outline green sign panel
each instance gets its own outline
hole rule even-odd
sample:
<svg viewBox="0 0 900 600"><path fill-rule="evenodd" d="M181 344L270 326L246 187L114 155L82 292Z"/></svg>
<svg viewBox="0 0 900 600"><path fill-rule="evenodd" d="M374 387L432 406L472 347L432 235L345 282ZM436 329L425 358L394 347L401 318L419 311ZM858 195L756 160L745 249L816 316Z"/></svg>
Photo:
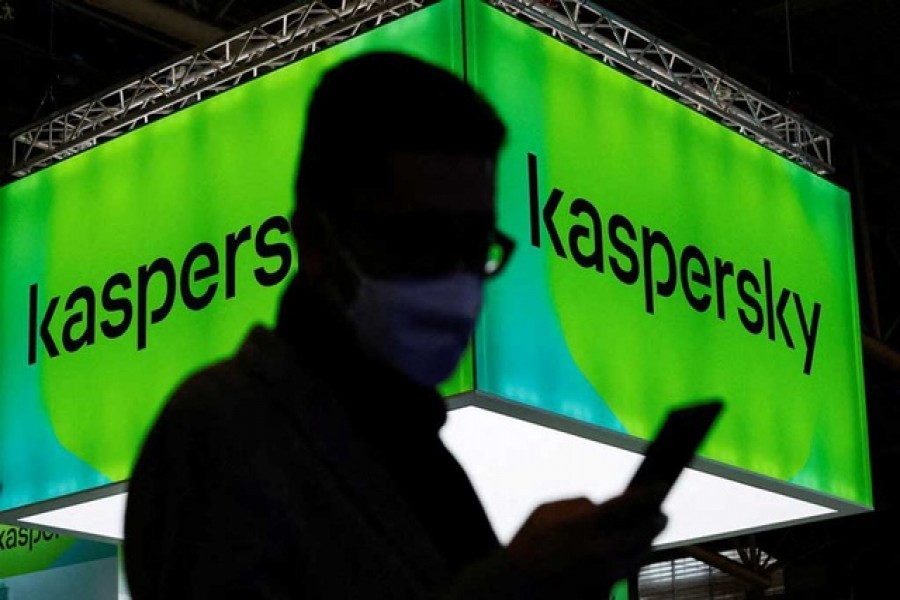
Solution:
<svg viewBox="0 0 900 600"><path fill-rule="evenodd" d="M859 326L849 199L847 192L638 82L476 0L466 3L469 76L498 109L512 132L499 172L500 227L517 239L519 249L504 276L492 285L476 341L478 389L644 438L650 438L668 406L705 397L722 397L728 406L712 440L703 448L703 456L865 505L871 504Z"/></svg>
<svg viewBox="0 0 900 600"><path fill-rule="evenodd" d="M0 511L126 479L144 435L167 395L190 371L232 353L254 323L273 324L281 291L297 264L287 218L293 205L293 185L303 121L303 109L318 78L329 67L354 54L375 50L402 50L460 73L462 60L459 5L444 2L207 100L0 189L0 483ZM447 393L471 388L471 369L459 371L443 388Z"/></svg>

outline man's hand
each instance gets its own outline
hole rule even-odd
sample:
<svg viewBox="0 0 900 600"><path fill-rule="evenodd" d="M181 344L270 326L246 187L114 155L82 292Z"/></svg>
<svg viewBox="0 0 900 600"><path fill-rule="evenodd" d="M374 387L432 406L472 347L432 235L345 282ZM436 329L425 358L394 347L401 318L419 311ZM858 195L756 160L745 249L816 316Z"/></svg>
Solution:
<svg viewBox="0 0 900 600"><path fill-rule="evenodd" d="M553 596L561 598L603 598L615 582L632 574L641 564L650 550L653 539L665 528L667 519L654 502L650 490L637 490L620 495L599 505L585 498L575 498L546 503L535 509L509 544L507 551L514 564L535 579L542 590L553 591Z"/></svg>

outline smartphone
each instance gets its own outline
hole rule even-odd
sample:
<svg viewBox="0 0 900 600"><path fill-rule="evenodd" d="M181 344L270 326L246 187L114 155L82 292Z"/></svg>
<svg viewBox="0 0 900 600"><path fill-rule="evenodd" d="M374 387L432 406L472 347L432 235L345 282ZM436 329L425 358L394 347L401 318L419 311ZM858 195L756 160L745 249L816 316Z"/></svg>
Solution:
<svg viewBox="0 0 900 600"><path fill-rule="evenodd" d="M724 403L717 399L710 399L671 409L656 435L647 447L644 458L628 484L629 490L650 485L657 490L657 504L661 505L685 467L689 465L702 442L707 436L722 411Z"/></svg>

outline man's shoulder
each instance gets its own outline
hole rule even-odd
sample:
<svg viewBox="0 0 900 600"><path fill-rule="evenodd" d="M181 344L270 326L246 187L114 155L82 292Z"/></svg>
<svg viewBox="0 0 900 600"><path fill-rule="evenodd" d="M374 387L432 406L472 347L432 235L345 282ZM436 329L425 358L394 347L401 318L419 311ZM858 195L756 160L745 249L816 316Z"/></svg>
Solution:
<svg viewBox="0 0 900 600"><path fill-rule="evenodd" d="M201 465L200 470L215 470L214 465L239 464L252 459L262 449L274 446L285 447L306 436L312 429L302 423L307 419L305 405L324 401L329 394L324 387L298 373L305 371L281 339L272 330L257 328L248 334L236 352L229 357L200 368L185 378L164 403L148 431L133 476L140 480L145 473L158 471L161 466L178 464L180 470L190 469L187 463Z"/></svg>
<svg viewBox="0 0 900 600"><path fill-rule="evenodd" d="M289 346L270 329L257 325L249 333L234 354L222 360L207 365L188 375L169 397L163 410L162 418L189 421L200 419L209 421L236 420L254 414L269 412L275 409L275 396L287 393L302 393L302 385L297 385L298 372L304 371Z"/></svg>

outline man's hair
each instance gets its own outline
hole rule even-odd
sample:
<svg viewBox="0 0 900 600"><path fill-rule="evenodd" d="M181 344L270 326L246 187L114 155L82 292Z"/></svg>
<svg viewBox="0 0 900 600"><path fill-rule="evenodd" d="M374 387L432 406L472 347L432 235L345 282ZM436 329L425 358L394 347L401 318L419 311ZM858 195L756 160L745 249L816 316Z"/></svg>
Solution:
<svg viewBox="0 0 900 600"><path fill-rule="evenodd" d="M360 190L377 189L383 184L387 171L387 158L394 153L464 154L494 158L505 139L506 128L492 107L469 85L448 71L407 55L389 52L374 52L348 60L325 73L315 90L309 106L296 183L295 232L298 220L311 218L311 208L320 210L337 222L354 208L350 202Z"/></svg>

